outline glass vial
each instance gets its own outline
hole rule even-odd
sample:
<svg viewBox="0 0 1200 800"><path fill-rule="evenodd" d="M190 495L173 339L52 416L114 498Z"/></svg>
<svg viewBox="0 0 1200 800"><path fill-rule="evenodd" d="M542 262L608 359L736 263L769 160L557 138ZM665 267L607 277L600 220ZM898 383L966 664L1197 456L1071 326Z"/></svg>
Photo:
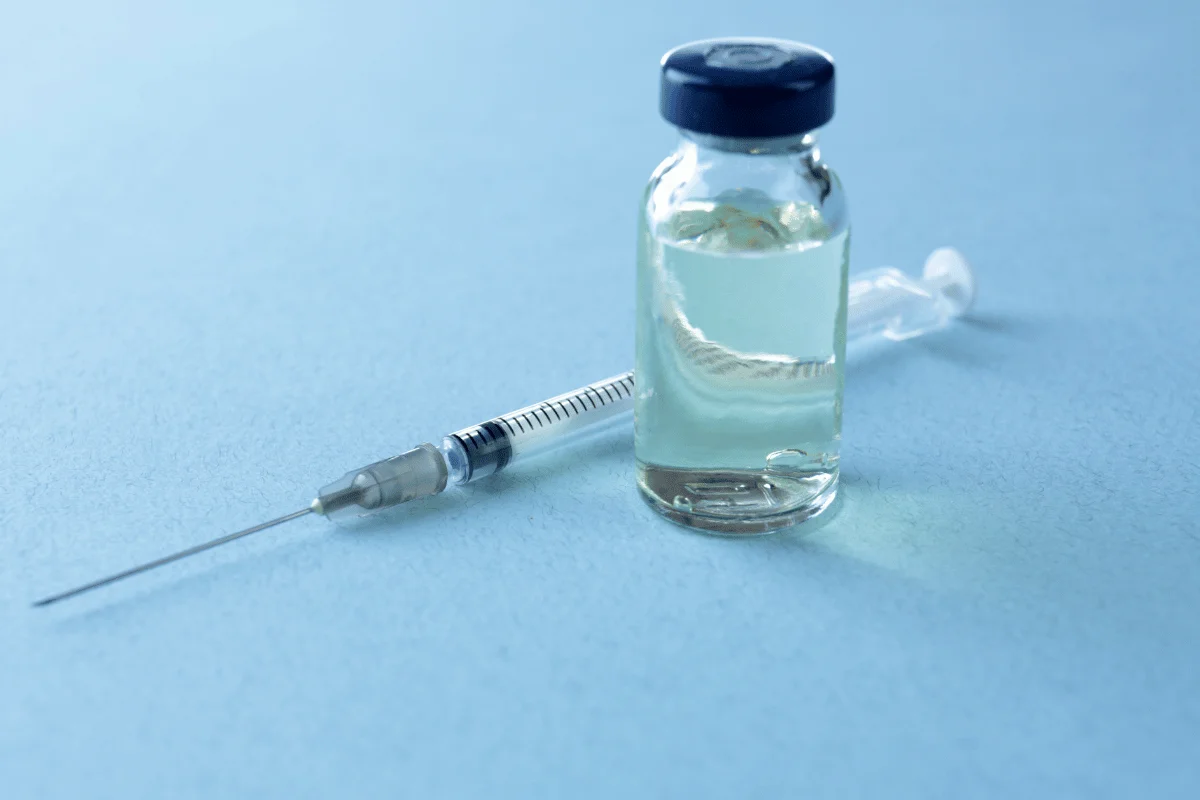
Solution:
<svg viewBox="0 0 1200 800"><path fill-rule="evenodd" d="M637 289L636 416L635 448L639 489L649 504L669 519L698 529L729 534L754 534L800 523L827 508L836 495L843 398L849 232L846 204L840 180L822 159L815 131L833 116L834 66L828 54L803 44L773 39L717 39L688 44L666 53L662 61L660 113L682 133L678 147L654 172L645 191L640 218Z"/></svg>

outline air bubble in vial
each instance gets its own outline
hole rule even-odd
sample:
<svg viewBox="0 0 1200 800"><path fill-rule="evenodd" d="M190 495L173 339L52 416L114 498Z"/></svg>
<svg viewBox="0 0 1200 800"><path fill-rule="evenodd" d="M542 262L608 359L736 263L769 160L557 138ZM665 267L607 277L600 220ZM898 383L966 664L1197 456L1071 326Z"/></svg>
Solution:
<svg viewBox="0 0 1200 800"><path fill-rule="evenodd" d="M784 449L770 453L766 460L767 469L783 472L794 471L801 471L807 468L811 468L813 459L805 451L798 449Z"/></svg>

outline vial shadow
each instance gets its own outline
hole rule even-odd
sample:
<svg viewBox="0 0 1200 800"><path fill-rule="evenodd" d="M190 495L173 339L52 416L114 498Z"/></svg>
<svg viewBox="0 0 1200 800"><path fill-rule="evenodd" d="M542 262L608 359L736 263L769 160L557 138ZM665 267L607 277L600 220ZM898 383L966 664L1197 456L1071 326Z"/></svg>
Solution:
<svg viewBox="0 0 1200 800"><path fill-rule="evenodd" d="M688 530L656 518L656 523L672 529L666 532L680 536L682 552L707 551L711 560L726 563L723 572L751 575L761 589L778 598L789 598L800 605L807 605L815 600L845 609L868 606L882 602L888 605L928 602L933 595L931 589L912 576L892 569L863 557L851 544L862 520L856 518L855 491L843 488L832 506L820 515L794 527L756 536L724 536Z"/></svg>

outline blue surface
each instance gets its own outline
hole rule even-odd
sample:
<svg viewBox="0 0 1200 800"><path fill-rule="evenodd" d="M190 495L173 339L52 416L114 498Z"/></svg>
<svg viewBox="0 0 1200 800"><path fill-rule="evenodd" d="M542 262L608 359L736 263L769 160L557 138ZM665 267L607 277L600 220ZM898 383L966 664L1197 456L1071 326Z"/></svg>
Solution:
<svg viewBox="0 0 1200 800"><path fill-rule="evenodd" d="M1189 795L1200 779L1200 531L1197 526L1198 181L1196 3L755 3L445 4L159 3L9 3L0 20L0 487L0 797L49 797L1168 797ZM735 542L690 534L658 520L635 496L628 436L593 444L585 463L542 464L353 532L309 518L60 607L31 611L36 596L303 505L324 480L435 434L629 367L632 351L634 216L641 184L673 139L656 115L657 56L689 38L762 33L816 42L839 58L839 111L823 142L848 187L855 215L854 269L888 263L914 270L932 247L953 242L975 260L983 288L973 323L854 363L847 380L844 512L812 535Z"/></svg>

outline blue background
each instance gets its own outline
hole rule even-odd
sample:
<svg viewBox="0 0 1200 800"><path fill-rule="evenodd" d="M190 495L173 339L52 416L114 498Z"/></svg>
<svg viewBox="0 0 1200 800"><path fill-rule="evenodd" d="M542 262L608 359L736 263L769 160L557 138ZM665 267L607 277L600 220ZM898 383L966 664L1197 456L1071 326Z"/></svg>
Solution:
<svg viewBox="0 0 1200 800"><path fill-rule="evenodd" d="M739 3L160 3L5 3L0 30L0 796L37 797L618 797L1183 796L1200 781L1200 529L1197 525L1198 222L1197 4L1079 2ZM767 34L816 42L839 58L839 111L822 142L848 188L855 221L853 269L890 264L914 271L932 247L955 243L977 264L982 294L973 320L929 339L872 352L848 370L843 512L812 533L736 542L694 535L660 521L635 496L629 433L351 531L311 517L61 606L32 611L33 598L304 505L320 483L430 437L631 366L634 226L640 187L674 139L656 113L657 57L678 42L724 34Z"/></svg>

